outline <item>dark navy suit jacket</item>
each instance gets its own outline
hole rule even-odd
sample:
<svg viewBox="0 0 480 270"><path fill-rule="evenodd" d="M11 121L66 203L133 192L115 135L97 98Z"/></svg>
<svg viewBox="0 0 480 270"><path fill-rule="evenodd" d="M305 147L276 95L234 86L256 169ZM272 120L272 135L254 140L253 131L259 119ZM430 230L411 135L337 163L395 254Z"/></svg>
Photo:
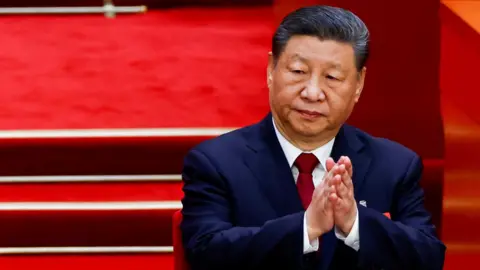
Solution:
<svg viewBox="0 0 480 270"><path fill-rule="evenodd" d="M303 219L305 211L302 206L290 168L276 136L270 114L259 123L240 129L201 143L188 153L184 161L183 178L184 182L183 217L181 228L187 260L193 270L208 269L259 269L263 270L296 269L433 269L443 269L445 246L437 237L429 215L423 205L423 192L419 184L422 172L422 163L417 154L401 145L385 139L373 137L349 125L344 124L336 137L331 156L336 160L344 154L352 159L354 191L359 213L360 248L358 252L347 246L335 236L334 229L321 237L320 252L303 255ZM390 212L391 220L385 216L384 212ZM367 206L360 205L359 201L365 201Z"/></svg>

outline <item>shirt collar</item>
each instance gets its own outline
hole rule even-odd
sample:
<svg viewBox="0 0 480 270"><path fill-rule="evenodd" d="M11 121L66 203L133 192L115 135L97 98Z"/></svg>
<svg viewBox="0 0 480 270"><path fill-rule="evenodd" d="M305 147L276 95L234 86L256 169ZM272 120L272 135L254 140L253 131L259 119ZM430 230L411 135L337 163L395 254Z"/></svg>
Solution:
<svg viewBox="0 0 480 270"><path fill-rule="evenodd" d="M306 152L303 151L292 144L281 134L276 126L275 122L272 117L273 124L275 131L277 137L288 162L290 167L292 167L295 161L301 153ZM330 157L333 146L335 139L335 137L328 142L324 145L311 151L305 151L308 153L313 153L317 158L324 169L326 169L326 160Z"/></svg>

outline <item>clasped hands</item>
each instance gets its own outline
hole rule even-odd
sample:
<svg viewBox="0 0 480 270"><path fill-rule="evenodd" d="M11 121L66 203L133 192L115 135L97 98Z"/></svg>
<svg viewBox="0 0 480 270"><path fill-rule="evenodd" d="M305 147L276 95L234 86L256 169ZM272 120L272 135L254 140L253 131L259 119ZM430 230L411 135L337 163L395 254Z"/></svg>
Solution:
<svg viewBox="0 0 480 270"><path fill-rule="evenodd" d="M357 215L357 207L354 195L353 183L352 182L353 169L351 161L348 157L342 156L336 164L332 158L328 159L326 163L327 171L322 182L315 188L310 205L306 211L306 216L307 228L310 241L319 237L330 230L335 226L346 236L351 231Z"/></svg>

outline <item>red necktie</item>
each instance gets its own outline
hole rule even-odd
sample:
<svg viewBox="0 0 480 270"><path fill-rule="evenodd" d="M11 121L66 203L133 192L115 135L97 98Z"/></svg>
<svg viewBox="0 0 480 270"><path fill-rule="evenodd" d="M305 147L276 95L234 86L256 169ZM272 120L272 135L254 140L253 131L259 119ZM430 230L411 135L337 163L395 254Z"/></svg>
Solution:
<svg viewBox="0 0 480 270"><path fill-rule="evenodd" d="M308 153L302 153L296 160L294 163L298 169L299 173L297 181L297 187L304 209L307 209L311 201L314 190L315 189L313 181L313 177L312 173L314 169L318 164L319 162L315 155Z"/></svg>

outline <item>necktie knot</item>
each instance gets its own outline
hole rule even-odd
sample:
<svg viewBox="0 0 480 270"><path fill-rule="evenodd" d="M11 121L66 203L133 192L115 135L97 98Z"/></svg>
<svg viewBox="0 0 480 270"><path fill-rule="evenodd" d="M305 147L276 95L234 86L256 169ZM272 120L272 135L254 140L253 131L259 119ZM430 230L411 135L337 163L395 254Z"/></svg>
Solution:
<svg viewBox="0 0 480 270"><path fill-rule="evenodd" d="M319 161L315 155L311 153L303 153L299 155L299 156L295 161L294 163L298 169L300 173L305 173L312 174L314 168L318 165Z"/></svg>

